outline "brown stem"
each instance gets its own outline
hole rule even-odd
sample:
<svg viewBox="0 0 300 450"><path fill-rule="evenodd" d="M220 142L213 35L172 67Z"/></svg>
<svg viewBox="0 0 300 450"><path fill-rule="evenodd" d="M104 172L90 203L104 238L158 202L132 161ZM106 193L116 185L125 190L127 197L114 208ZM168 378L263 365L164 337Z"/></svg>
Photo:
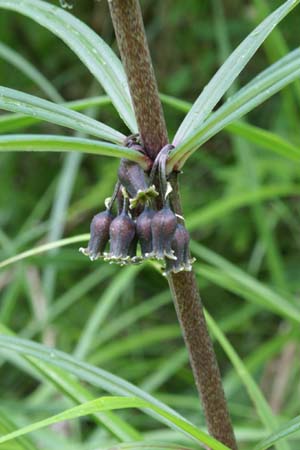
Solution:
<svg viewBox="0 0 300 450"><path fill-rule="evenodd" d="M168 137L164 117L160 100L158 94L157 84L152 65L144 28L140 6L138 1L134 0L108 0L111 15L123 64L126 72L134 108L142 141L145 148L149 156L153 159L164 145L168 144Z"/></svg>
<svg viewBox="0 0 300 450"><path fill-rule="evenodd" d="M189 355L198 391L201 396L209 432L216 438L232 449L236 450L237 446L222 386L221 378L211 340L208 332L194 272L182 272L177 274L171 274L168 279L178 317ZM111 14L122 58L127 75L140 133L149 156L153 159L160 149L167 144L167 134L145 34L140 8L138 0L108 0ZM171 201L176 212L181 214L181 205L177 178L174 174L172 178L173 191Z"/></svg>

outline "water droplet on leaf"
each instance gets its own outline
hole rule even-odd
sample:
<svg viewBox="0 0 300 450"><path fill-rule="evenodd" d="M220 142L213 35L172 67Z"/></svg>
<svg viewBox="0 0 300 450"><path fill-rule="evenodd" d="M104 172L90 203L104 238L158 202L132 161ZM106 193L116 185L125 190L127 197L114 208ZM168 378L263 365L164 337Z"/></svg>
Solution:
<svg viewBox="0 0 300 450"><path fill-rule="evenodd" d="M60 0L60 4L62 8L68 9L71 10L74 6L74 1L72 0Z"/></svg>

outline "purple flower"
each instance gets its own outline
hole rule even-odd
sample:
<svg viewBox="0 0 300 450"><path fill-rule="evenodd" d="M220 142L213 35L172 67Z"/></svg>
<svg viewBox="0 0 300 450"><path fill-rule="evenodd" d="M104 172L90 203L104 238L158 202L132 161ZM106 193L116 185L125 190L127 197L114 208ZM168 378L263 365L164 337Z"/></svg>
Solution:
<svg viewBox="0 0 300 450"><path fill-rule="evenodd" d="M142 255L144 257L152 252L152 236L151 223L153 218L155 214L155 211L146 206L144 210L138 217L136 221L136 225L137 235L140 243Z"/></svg>
<svg viewBox="0 0 300 450"><path fill-rule="evenodd" d="M171 272L177 273L181 271L192 271L192 264L195 259L190 257L189 246L189 241L190 239L189 234L185 227L181 224L177 224L176 230L172 242L172 248L177 258L176 260L172 259L166 258L166 266L164 276Z"/></svg>
<svg viewBox="0 0 300 450"><path fill-rule="evenodd" d="M90 239L87 248L80 248L79 250L84 254L90 257L92 261L102 256L109 238L109 232L110 226L113 220L113 215L108 209L94 216L91 223L90 228Z"/></svg>
<svg viewBox="0 0 300 450"><path fill-rule="evenodd" d="M121 214L116 217L112 222L110 226L109 232L110 236L110 252L107 256L107 259L112 260L125 260L130 259L131 255L130 256L131 244L133 243L135 236L135 224L124 209Z"/></svg>
<svg viewBox="0 0 300 450"><path fill-rule="evenodd" d="M177 224L177 220L176 216L168 206L164 206L161 210L155 213L151 222L152 239L152 243L153 249L149 256L158 259L163 259L166 257L176 260L176 257L171 247L171 244L173 239Z"/></svg>

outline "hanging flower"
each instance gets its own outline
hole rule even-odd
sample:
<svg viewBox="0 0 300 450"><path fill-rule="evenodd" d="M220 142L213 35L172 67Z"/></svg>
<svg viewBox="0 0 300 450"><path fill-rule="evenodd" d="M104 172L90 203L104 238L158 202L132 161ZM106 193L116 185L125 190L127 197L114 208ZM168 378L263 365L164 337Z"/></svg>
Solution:
<svg viewBox="0 0 300 450"><path fill-rule="evenodd" d="M106 210L94 216L91 223L90 228L90 239L87 248L81 248L78 250L87 256L89 256L92 261L104 255L104 251L107 243L109 239L109 229L114 217L110 211Z"/></svg>
<svg viewBox="0 0 300 450"><path fill-rule="evenodd" d="M189 246L189 241L190 239L189 234L185 227L181 224L177 224L177 225L172 242L172 248L177 258L176 260L168 258L166 258L166 266L164 276L171 272L176 273L183 271L192 271L192 263L196 260L190 257Z"/></svg>
<svg viewBox="0 0 300 450"><path fill-rule="evenodd" d="M126 260L130 259L129 251L130 247L133 242L135 235L135 225L134 221L130 218L125 208L124 208L120 215L115 218L111 223L109 231L110 237L110 253L105 258L112 261L117 260Z"/></svg>
<svg viewBox="0 0 300 450"><path fill-rule="evenodd" d="M119 180L126 190L130 197L130 208L134 208L140 203L144 204L152 198L158 196L158 192L156 190L154 185L148 186L146 175L144 171L139 164L133 162L126 159L122 159L119 166L118 175Z"/></svg>
<svg viewBox="0 0 300 450"><path fill-rule="evenodd" d="M164 206L161 210L155 213L151 222L152 240L152 244L153 248L151 254L147 256L153 257L157 259L163 259L166 257L176 260L176 256L174 255L174 251L172 250L171 245L173 239L177 224L177 220L176 216L173 212L168 206Z"/></svg>
<svg viewBox="0 0 300 450"><path fill-rule="evenodd" d="M151 222L156 212L147 206L146 206L144 210L138 217L136 221L136 229L138 238L140 243L142 256L145 257L152 252L152 237Z"/></svg>

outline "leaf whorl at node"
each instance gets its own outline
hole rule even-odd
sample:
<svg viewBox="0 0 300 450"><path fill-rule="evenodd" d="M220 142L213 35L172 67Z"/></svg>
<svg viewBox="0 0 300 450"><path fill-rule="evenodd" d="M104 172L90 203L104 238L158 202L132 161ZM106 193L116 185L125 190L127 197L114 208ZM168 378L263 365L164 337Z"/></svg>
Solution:
<svg viewBox="0 0 300 450"><path fill-rule="evenodd" d="M112 197L107 200L107 210L95 216L91 224L91 236L87 249L79 249L92 260L102 257L107 261L121 265L138 264L147 259L152 259L164 261L164 276L172 272L189 271L194 260L190 257L189 246L189 234L183 224L177 221L182 218L175 214L169 199L169 195L172 191L166 172L166 165L170 151L175 147L168 145L163 148L154 161L152 170L149 177L138 164L125 159L121 160L118 172L118 182ZM126 145L139 151L141 147L136 134L127 138ZM117 204L117 217L112 216L111 211L116 200ZM109 253L104 252L109 240Z"/></svg>

